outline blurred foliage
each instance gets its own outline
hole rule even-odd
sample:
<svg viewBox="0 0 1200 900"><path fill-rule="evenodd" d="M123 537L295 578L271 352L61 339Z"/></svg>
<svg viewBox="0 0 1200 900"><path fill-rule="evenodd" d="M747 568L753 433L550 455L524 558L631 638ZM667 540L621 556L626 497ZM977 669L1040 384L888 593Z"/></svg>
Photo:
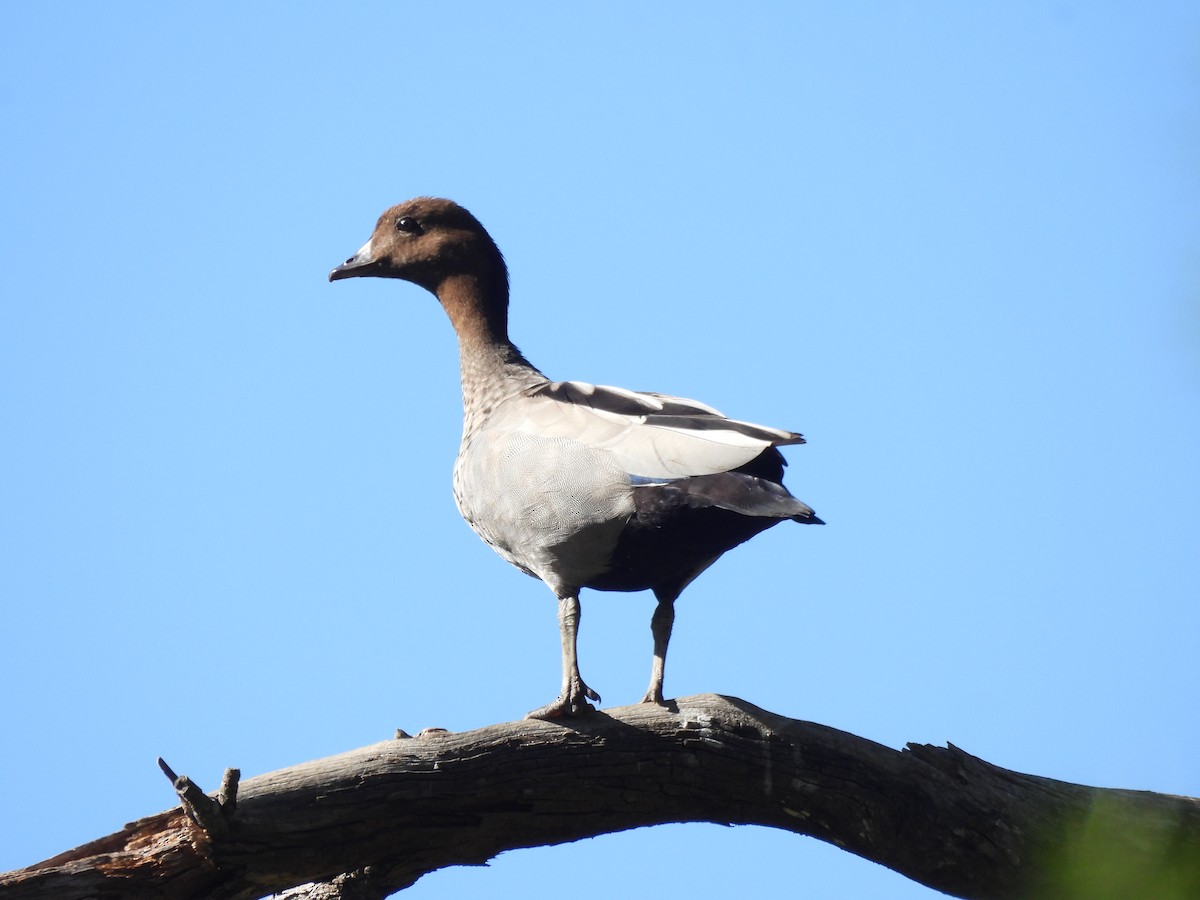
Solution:
<svg viewBox="0 0 1200 900"><path fill-rule="evenodd" d="M1088 813L1071 828L1046 866L1047 880L1045 889L1037 892L1038 896L1100 900L1180 900L1200 898L1200 846L1194 825L1170 814L1169 810L1151 809L1124 797L1099 794Z"/></svg>

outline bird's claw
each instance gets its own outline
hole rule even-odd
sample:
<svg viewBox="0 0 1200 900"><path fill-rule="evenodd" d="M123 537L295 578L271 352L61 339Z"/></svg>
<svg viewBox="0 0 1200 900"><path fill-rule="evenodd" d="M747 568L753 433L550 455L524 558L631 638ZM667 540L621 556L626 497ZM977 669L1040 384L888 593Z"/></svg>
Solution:
<svg viewBox="0 0 1200 900"><path fill-rule="evenodd" d="M524 718L546 720L585 715L595 710L587 701L601 702L601 696L581 681L577 681L550 703L528 713Z"/></svg>
<svg viewBox="0 0 1200 900"><path fill-rule="evenodd" d="M643 704L651 704L666 708L670 706L669 702L665 700L662 692L661 687L651 687L639 702Z"/></svg>

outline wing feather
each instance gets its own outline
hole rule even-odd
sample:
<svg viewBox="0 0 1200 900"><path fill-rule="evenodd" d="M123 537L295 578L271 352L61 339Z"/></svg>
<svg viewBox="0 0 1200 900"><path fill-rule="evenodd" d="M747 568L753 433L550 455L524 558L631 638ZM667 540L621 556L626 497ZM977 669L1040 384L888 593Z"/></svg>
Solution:
<svg viewBox="0 0 1200 900"><path fill-rule="evenodd" d="M726 418L710 406L688 399L576 382L553 382L528 391L485 426L533 432L544 437L572 440L612 454L614 462L632 476L643 478L676 478L725 472L748 463L771 446L803 443L802 435L789 431Z"/></svg>

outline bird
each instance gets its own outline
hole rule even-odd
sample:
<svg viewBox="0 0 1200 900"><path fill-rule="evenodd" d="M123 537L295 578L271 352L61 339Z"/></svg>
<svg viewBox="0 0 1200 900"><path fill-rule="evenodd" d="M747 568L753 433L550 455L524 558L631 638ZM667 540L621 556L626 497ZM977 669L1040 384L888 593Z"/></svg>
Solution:
<svg viewBox="0 0 1200 900"><path fill-rule="evenodd" d="M652 591L657 602L651 620L653 651L650 685L640 702L670 707L663 694L665 661L675 616L675 602L685 587L729 550L782 521L825 524L781 483L785 461L778 447L805 443L800 433L728 418L709 405L681 397L571 381L552 381L526 359L508 336L509 278L504 255L479 220L453 200L419 196L391 207L380 216L368 242L329 273L329 282L360 277L403 279L434 294L450 319L458 339L463 403L463 434L453 473L453 494L459 512L476 534L510 564L545 583L557 597L562 669L561 691L553 701L526 714L529 719L553 719L588 714L601 697L581 677L577 651L581 590Z"/></svg>

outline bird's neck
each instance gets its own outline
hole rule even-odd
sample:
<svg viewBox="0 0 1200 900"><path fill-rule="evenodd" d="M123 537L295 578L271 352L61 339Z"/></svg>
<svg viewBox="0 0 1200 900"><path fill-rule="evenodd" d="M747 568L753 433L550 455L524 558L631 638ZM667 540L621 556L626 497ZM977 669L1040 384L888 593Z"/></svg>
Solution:
<svg viewBox="0 0 1200 900"><path fill-rule="evenodd" d="M451 320L458 338L464 410L464 434L469 434L488 416L498 403L532 386L547 382L545 376L529 363L510 340L507 331L507 283L490 283L472 274L447 277L435 292Z"/></svg>

